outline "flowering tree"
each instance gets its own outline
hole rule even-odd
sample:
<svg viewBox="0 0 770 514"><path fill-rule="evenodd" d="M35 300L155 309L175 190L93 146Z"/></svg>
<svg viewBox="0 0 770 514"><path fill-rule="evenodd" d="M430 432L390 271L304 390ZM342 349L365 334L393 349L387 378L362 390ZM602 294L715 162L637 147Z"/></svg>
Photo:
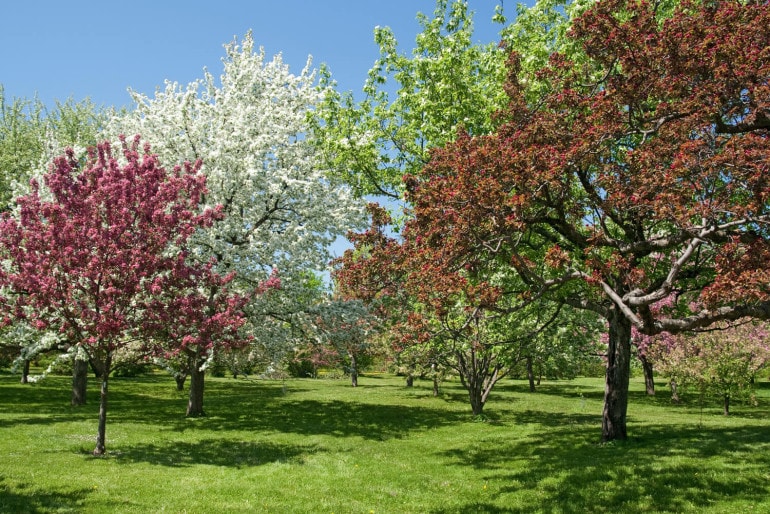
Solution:
<svg viewBox="0 0 770 514"><path fill-rule="evenodd" d="M341 295L363 301L389 328L394 347L399 353L419 347L437 364L456 371L468 393L473 415L480 415L495 384L510 373L512 366L525 358L526 341L557 319L560 310L541 306L542 317L535 314L533 309L511 309L510 299L499 296L499 287L516 278L496 268L489 270L476 266L476 261L469 260L462 264L460 274L448 272L447 263L436 258L413 229L416 219L406 222L400 241L390 237L385 229L392 219L383 207L371 204L370 211L373 221L369 231L349 235L355 246L336 262L337 266L333 275Z"/></svg>
<svg viewBox="0 0 770 514"><path fill-rule="evenodd" d="M259 343L270 346L270 334L277 333L279 343L288 336L280 330L295 313L303 309L315 281L312 272L319 273L326 269L329 259L328 247L335 238L361 222L363 213L347 187L336 182L319 166L307 121L310 112L325 93L316 83L314 73L307 67L298 75L291 74L279 55L268 61L262 51L256 51L250 32L239 45L235 42L225 46L224 71L219 80L207 72L203 78L184 87L170 82L152 98L133 92L136 110L113 119L109 130L114 133L138 133L153 141L155 151L166 161L203 160L201 171L207 178L207 204L221 204L226 219L198 232L191 239L191 256L205 263L214 258L220 273L238 272L231 286L244 290L252 289L268 279L276 269L280 274L281 288L268 295L253 298L246 307L253 332L260 332ZM281 319L267 328L259 324L277 318Z"/></svg>
<svg viewBox="0 0 770 514"><path fill-rule="evenodd" d="M443 266L437 274L446 283L458 283L467 276L467 264L498 270L503 263L521 282L477 284L478 295L489 295L490 303L507 296L524 304L543 299L594 312L608 321L608 350L602 440L625 439L632 325L645 335L701 329L721 321L770 317L767 272L770 247L765 228L770 218L767 181L769 140L770 8L766 3L720 2L706 5L682 4L661 20L655 4L620 0L599 1L573 22L570 34L583 48L587 59L580 65L557 53L537 76L549 83L536 103L530 100L517 55L512 55L507 90L511 101L494 136L461 135L455 143L435 152L430 166L407 182L415 215L412 238L419 243L426 266ZM673 293L674 308L656 314L651 306ZM696 299L703 307L696 310L689 308Z"/></svg>
<svg viewBox="0 0 770 514"><path fill-rule="evenodd" d="M723 403L723 415L729 415L731 399L744 398L748 397L758 372L770 363L770 349L767 326L763 324L745 322L730 326L715 327L715 330L698 334L680 334L673 338L673 343L655 344L649 348L649 352L660 370L671 378L673 383L682 388L694 385L701 394L713 393L720 397Z"/></svg>
<svg viewBox="0 0 770 514"><path fill-rule="evenodd" d="M123 140L124 164L120 165L106 142L90 153L87 163L81 165L72 150L55 161L52 170L44 176L45 196L35 181L29 194L18 198L18 216L5 215L0 223L0 254L3 259L1 281L4 292L5 322L10 323L14 318L26 321L38 329L51 329L61 334L84 352L102 380L98 435L94 455L104 454L108 384L118 350L157 333L153 326L160 322L176 329L180 345L200 344L236 330L243 321L237 311L238 299L226 294L225 283L230 277L218 277L210 268L189 264L186 258L186 242L195 230L208 226L221 215L220 209L199 210L207 179L198 172L199 166L186 165L167 172L146 146L141 156L138 138L130 145ZM203 308L198 285L221 288L225 316ZM162 294L172 289L174 297Z"/></svg>
<svg viewBox="0 0 770 514"><path fill-rule="evenodd" d="M303 338L310 340L313 347L310 357L314 360L314 368L318 364L327 364L334 360L343 361L348 369L353 387L358 387L359 360L373 349L372 340L378 329L377 320L369 312L361 301L349 300L329 299L305 313L303 317Z"/></svg>

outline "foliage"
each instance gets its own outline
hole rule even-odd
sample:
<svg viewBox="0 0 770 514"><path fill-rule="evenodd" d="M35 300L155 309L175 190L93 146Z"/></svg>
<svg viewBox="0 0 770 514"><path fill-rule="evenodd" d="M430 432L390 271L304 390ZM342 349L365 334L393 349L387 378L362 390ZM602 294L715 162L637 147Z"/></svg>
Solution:
<svg viewBox="0 0 770 514"><path fill-rule="evenodd" d="M420 13L417 18L422 30L417 37L411 55L399 53L397 39L389 27L375 27L374 38L381 55L370 70L363 88L364 98L358 102L353 92L338 92L326 69L322 84L329 86L319 109L315 127L320 149L332 169L361 195L378 195L399 199L403 193L402 176L406 173L415 173L427 163L430 149L453 140L460 126L474 133L489 133L494 127L491 114L505 105L505 96L501 86L505 77L505 52L495 43L480 45L473 42L473 16L464 0L438 0L432 17Z"/></svg>
<svg viewBox="0 0 770 514"><path fill-rule="evenodd" d="M243 322L240 311L241 299L226 292L231 277L219 277L209 266L187 263L186 241L196 229L212 224L222 209L199 210L207 179L198 173L198 166L187 164L168 173L146 146L140 156L138 136L130 145L123 139L124 164L120 165L107 142L90 152L87 162L82 167L73 150L55 160L52 170L42 178L52 200L41 199L40 186L33 180L31 193L18 198L19 210L17 218L6 214L0 224L0 246L4 261L0 278L5 294L2 300L6 325L16 318L39 330L51 329L85 353L103 382L99 433L95 454L104 454L107 381L116 364L119 352L159 334L162 326L165 338L181 350L191 345L210 345L217 340L229 340ZM202 298L199 286L218 287L221 296ZM220 300L216 305L206 304L206 300Z"/></svg>
<svg viewBox="0 0 770 514"><path fill-rule="evenodd" d="M55 108L49 109L38 99L29 100L16 98L9 102L0 84L0 210L6 210L13 207L13 199L20 194L28 193L30 178L39 176L46 171L52 159L62 153L66 147L75 147L80 155L87 146L96 144L98 132L103 125L109 112L105 109L100 109L87 99L79 102L69 99L64 102L57 102Z"/></svg>
<svg viewBox="0 0 770 514"><path fill-rule="evenodd" d="M328 247L336 238L361 222L361 211L348 188L333 180L318 162L307 120L309 113L321 100L324 94L308 64L299 75L292 74L279 55L267 61L263 50L255 50L252 34L248 33L239 44L235 41L225 46L224 71L219 80L206 71L204 77L185 86L170 81L151 98L137 92L131 92L137 108L113 119L109 127L110 133L140 133L154 144L154 149L165 162L203 160L201 171L207 178L206 204L221 204L225 219L193 235L190 243L191 256L203 262L216 258L216 270L224 274L237 270L233 286L248 292L279 274L281 287L270 294L253 298L247 307L251 333L259 336L256 341L277 360L284 350L288 324L296 312L301 312L322 285L315 277L326 269L329 258Z"/></svg>
<svg viewBox="0 0 770 514"><path fill-rule="evenodd" d="M770 349L766 324L746 323L698 334L680 334L674 338L673 344L659 344L650 349L659 371L670 377L677 385L680 392L691 386L701 394L713 394L723 401L725 416L729 413L730 399L746 400L751 397L759 371L766 367L770 361Z"/></svg>
<svg viewBox="0 0 770 514"><path fill-rule="evenodd" d="M666 21L658 18L654 4L601 0L574 21L569 35L581 44L590 67L555 53L539 75L551 85L537 102L530 102L518 56L512 54L507 89L511 102L496 133L488 136L461 135L455 143L435 152L425 171L407 180L408 199L414 207L415 220L405 228L424 254L423 261L448 287L465 282L469 265L490 276L503 264L520 279L505 287L491 281L475 284L475 294L489 303L516 297L522 306L541 298L594 312L609 322L608 383L603 439L625 439L631 326L648 335L701 328L723 320L770 316L765 274L769 244L763 226L768 219L767 184L768 122L766 118L770 39L769 8L764 4L725 2L701 6L681 4ZM658 315L652 305L673 293L676 304ZM694 300L700 300L703 309L689 310Z"/></svg>

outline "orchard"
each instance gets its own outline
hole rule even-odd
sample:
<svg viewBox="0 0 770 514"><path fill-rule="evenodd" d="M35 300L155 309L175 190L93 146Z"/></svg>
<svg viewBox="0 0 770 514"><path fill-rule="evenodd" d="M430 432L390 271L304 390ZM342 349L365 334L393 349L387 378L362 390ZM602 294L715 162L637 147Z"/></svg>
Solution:
<svg viewBox="0 0 770 514"><path fill-rule="evenodd" d="M120 437L106 449L108 392L117 379L123 391L152 386L142 417L151 426L171 415L162 408L147 413L166 381L186 394L185 427L233 454L228 443L272 433L297 433L322 450L332 437L406 441L411 456L431 453L410 437L429 428L439 431L428 468L451 457L464 460L496 486L497 496L486 498L487 485L472 493L454 479L429 478L433 498L439 483L456 484L470 500L455 511L531 511L537 504L525 491L548 490L548 475L531 482L509 462L530 443L568 446L578 453L600 452L604 463L617 471L590 484L600 501L580 494L578 463L538 460L560 472L565 497L547 491L546 511L701 511L699 495L681 491L665 496L647 459L688 431L687 420L730 439L733 454L766 453L770 350L770 6L763 1L619 0L576 1L539 0L515 14L496 8L497 40L479 44L474 38L473 1L437 0L433 15L418 15L420 30L412 54L404 53L391 28L374 29L379 55L358 92L341 90L327 66L292 73L279 54L269 60L251 32L225 46L221 77L208 72L184 86L170 81L151 96L132 90L130 109L98 108L88 101L60 103L50 112L37 100L7 99L0 87L0 390L13 388L18 408L24 408L24 390L65 384L73 417L90 408L87 378L93 374L100 382L95 460L136 456ZM713 512L764 505L764 486L739 486L728 480L692 487L723 491ZM410 489L403 504L393 503L400 493L391 491L386 511L437 509ZM740 465L692 434L710 460L707 469ZM326 503L273 502L280 509L340 509L341 495ZM5 475L0 466L0 508L20 509ZM621 495L623 473L646 477L637 497ZM329 472L337 481L356 481L355 463ZM363 498L350 493L361 509L378 493L359 483ZM740 469L755 480L762 466L749 459ZM577 429L580 441L558 428L560 415ZM497 464L488 442L510 449ZM204 383L213 383L216 401L204 401ZM348 243L341 257L330 248L345 235ZM200 447L189 465L207 465ZM350 390L327 385L343 375ZM319 498L328 483L307 485ZM275 462L295 463L284 448ZM380 458L370 446L351 452ZM461 443L447 430L473 434ZM408 488L398 477L384 476L381 480ZM317 463L303 446L303 462ZM607 486L620 496L601 496Z"/></svg>

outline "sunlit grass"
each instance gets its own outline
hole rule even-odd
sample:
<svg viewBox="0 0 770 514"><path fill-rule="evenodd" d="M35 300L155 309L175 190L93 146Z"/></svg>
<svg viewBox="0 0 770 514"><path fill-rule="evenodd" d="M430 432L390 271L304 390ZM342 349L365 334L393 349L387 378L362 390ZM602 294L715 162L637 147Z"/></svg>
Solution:
<svg viewBox="0 0 770 514"><path fill-rule="evenodd" d="M401 379L384 376L363 376L356 390L343 380L300 380L278 381L207 379L205 419L185 419L185 393L176 392L173 380L164 376L112 380L106 458L92 458L98 405L95 383L91 387L88 406L77 408L68 406L68 379L55 377L34 385L17 385L18 377L0 373L0 512L311 512L315 513L608 512L770 512L770 388L760 383L759 407L736 405L730 418L722 416L719 404L702 406L694 399L684 406L672 406L662 390L656 398L646 398L635 380L629 411L629 441L598 445L603 384L598 378L545 383L532 395L523 382L506 381L495 391L482 419L472 418L464 392L454 381L445 383L441 397L433 398L428 381L408 390Z"/></svg>

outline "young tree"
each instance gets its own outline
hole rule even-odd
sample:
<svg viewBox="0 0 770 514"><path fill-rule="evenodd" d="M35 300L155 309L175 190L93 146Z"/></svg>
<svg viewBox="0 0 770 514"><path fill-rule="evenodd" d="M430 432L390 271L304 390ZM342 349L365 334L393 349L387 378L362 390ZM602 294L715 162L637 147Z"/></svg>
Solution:
<svg viewBox="0 0 770 514"><path fill-rule="evenodd" d="M18 198L18 216L5 215L0 223L0 250L4 263L0 277L5 294L6 324L14 318L28 322L36 328L57 331L85 352L101 379L100 423L94 455L104 454L109 376L114 368L116 352L155 333L152 321L160 321L180 332L180 344L196 343L236 329L242 321L235 311L219 317L201 309L199 287L221 286L225 280L207 268L187 263L186 242L195 230L208 226L221 214L220 209L199 210L207 181L198 171L199 166L186 165L167 172L146 145L143 156L138 152L139 137L130 145L123 140L124 165L119 163L106 142L90 153L87 162L79 161L72 150L55 160L51 171L43 177L47 200L34 180L30 194ZM229 306L237 307L238 297L227 297L223 291L223 298ZM164 294L164 288L176 292L172 298Z"/></svg>
<svg viewBox="0 0 770 514"><path fill-rule="evenodd" d="M650 349L651 356L662 372L670 376L680 388L694 385L701 394L713 393L722 399L724 416L729 415L731 399L747 398L752 389L757 373L770 362L770 349L766 325L755 323L745 322L730 326L715 327L715 330L696 334L680 334L675 337L673 343L655 344Z"/></svg>
<svg viewBox="0 0 770 514"><path fill-rule="evenodd" d="M507 90L511 102L495 135L475 137L463 133L456 142L437 152L424 172L406 182L415 213L414 240L420 240L428 262L444 262L446 281L457 280L468 260L497 268L505 262L526 286L526 290L503 290L498 294L516 294L523 305L535 299L548 299L595 312L607 321L609 334L602 441L625 439L632 325L642 334L677 333L743 317L770 318L770 297L766 286L770 241L767 236L769 186L767 180L769 138L770 8L764 3L728 1L702 5L683 3L664 21L651 3L619 0L601 0L574 21L570 34L583 48L589 64L579 65L563 55L555 54L538 76L549 83L538 102L529 102L517 55L512 55ZM657 315L651 306L673 294L675 306ZM696 299L703 307L690 309Z"/></svg>
<svg viewBox="0 0 770 514"><path fill-rule="evenodd" d="M412 229L415 219L406 222L400 242L386 234L391 218L384 209L376 205L369 205L373 221L371 228L364 233L348 235L356 246L336 262L337 266L333 275L341 295L361 300L385 321L400 352L407 348L419 346L431 354L435 362L458 372L463 386L467 389L473 414L480 415L495 384L507 375L515 364L522 359L527 340L556 320L559 310L552 310L544 320L526 310L510 309L509 299L499 295L499 286L508 283L511 277L494 268L489 276L471 260L466 261L459 273L448 273L447 262L432 259L433 253L426 251L421 240Z"/></svg>
<svg viewBox="0 0 770 514"><path fill-rule="evenodd" d="M312 344L316 347L331 350L332 355L336 354L345 365L350 375L352 387L358 387L359 363L361 358L372 351L372 340L378 329L378 322L368 311L362 302L358 300L348 300L330 299L318 305L313 309L308 311L304 317L304 336L312 340ZM324 354L322 349L318 354Z"/></svg>
<svg viewBox="0 0 770 514"><path fill-rule="evenodd" d="M153 142L155 151L165 160L175 162L183 159L204 161L201 172L208 178L206 200L210 205L221 204L226 218L213 226L198 232L191 238L191 256L205 263L214 257L218 272L238 271L233 286L243 290L253 289L269 278L275 269L280 273L281 288L269 295L253 298L247 308L252 332L260 335L258 343L269 347L277 357L282 352L283 340L270 341L271 332L283 336L281 329L294 313L302 311L309 284L316 283L313 276L326 270L330 258L328 247L339 236L362 222L362 209L348 188L331 177L318 162L307 118L324 95L308 65L299 75L292 74L279 55L268 61L262 50L256 51L249 32L239 44L235 42L225 46L224 71L218 81L207 71L203 79L183 87L170 82L152 98L132 91L136 109L112 120L110 131L114 133L139 133Z"/></svg>

